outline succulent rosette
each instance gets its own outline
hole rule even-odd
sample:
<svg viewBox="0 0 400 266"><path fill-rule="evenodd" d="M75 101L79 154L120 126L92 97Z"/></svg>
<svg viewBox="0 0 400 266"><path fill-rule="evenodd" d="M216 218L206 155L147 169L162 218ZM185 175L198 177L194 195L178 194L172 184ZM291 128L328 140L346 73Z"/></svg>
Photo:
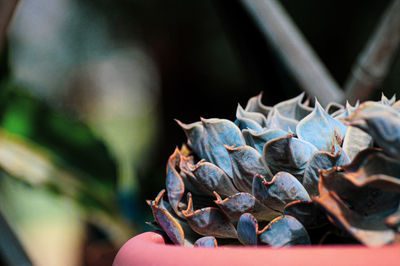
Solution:
<svg viewBox="0 0 400 266"><path fill-rule="evenodd" d="M377 102L369 101L365 102L344 119L349 126L346 137L351 136L351 141L355 146L361 143L365 144L362 148L368 147L357 154L350 164L320 171L319 195L308 202L292 202L286 206L285 213L297 217L305 227L310 228L326 223L331 222L349 236L368 246L379 246L387 244L399 243L400 227L400 115L400 102L395 102L395 97L388 99L383 95L381 101ZM372 148L372 139L374 144Z"/></svg>
<svg viewBox="0 0 400 266"><path fill-rule="evenodd" d="M385 208L371 207L378 212L378 218L389 215L392 222L390 229L398 227L394 207L398 207L396 178L391 175L370 178L376 169L371 170L368 166L380 164L370 158L374 154L382 154L379 158L392 167L400 153L400 145L392 147L396 134L386 136L386 131L397 125L379 121L376 112L391 112L393 121L400 120L394 98L390 100L385 97L379 102L365 103L359 106L341 105L333 103L324 108L316 100L313 108L302 95L270 107L263 105L261 95L251 98L244 109L239 105L236 112L237 119L233 122L225 119L202 119L198 122L187 124L177 121L187 136L187 145L175 150L167 162L166 191L162 190L154 201L149 201L155 220L153 224L161 228L174 244L214 247L220 244L268 245L273 247L311 244L309 230L330 221L361 242L369 244L352 231L360 232L360 216L355 218L347 213L338 213L347 203L340 202L335 205L331 202L342 197L361 207L360 213L371 204L357 197L375 195L374 192L396 187L395 191L377 198L385 201ZM383 150L367 149L373 145L372 137L383 149L385 144L390 151L387 155ZM357 174L366 176L355 182ZM354 209L348 208L350 212L358 212ZM353 184L354 190L349 189Z"/></svg>

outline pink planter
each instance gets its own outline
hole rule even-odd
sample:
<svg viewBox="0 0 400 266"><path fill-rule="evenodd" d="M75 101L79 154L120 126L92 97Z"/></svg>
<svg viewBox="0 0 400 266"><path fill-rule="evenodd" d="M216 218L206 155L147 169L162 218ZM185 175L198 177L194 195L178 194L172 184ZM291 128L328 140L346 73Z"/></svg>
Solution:
<svg viewBox="0 0 400 266"><path fill-rule="evenodd" d="M212 248L194 248L182 247L171 245L166 245L163 236L156 232L146 232L134 237L122 246L115 259L113 265L117 266L140 265L251 265L353 265L375 265L379 266L388 265L400 265L400 245L396 245L377 248L369 248L361 246L340 246L296 247L276 249L265 247L254 248L252 247L225 247L210 249Z"/></svg>

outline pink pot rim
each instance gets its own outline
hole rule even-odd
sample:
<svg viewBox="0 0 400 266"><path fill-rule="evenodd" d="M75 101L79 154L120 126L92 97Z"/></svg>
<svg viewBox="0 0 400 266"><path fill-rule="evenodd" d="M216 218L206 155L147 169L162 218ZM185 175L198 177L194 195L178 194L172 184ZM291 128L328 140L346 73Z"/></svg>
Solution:
<svg viewBox="0 0 400 266"><path fill-rule="evenodd" d="M267 247L230 247L208 248L194 248L177 246L165 244L165 239L159 232L145 232L132 238L123 245L116 256L113 265L117 266L140 265L248 265L353 265L400 265L400 245L393 245L389 246L372 248L368 247L351 245L347 246L315 246L311 247L307 246L276 249Z"/></svg>

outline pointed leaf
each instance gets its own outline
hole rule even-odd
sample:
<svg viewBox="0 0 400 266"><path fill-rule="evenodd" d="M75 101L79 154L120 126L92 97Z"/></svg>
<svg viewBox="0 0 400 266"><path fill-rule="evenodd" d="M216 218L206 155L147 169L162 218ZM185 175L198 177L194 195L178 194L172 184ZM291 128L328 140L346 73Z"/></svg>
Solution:
<svg viewBox="0 0 400 266"><path fill-rule="evenodd" d="M322 150L326 151L331 152L334 145L334 141L338 139L342 140L346 133L347 128L345 125L328 115L318 102L316 100L316 105L312 113L310 114L298 123L296 130L299 139L312 143L318 150Z"/></svg>
<svg viewBox="0 0 400 266"><path fill-rule="evenodd" d="M326 107L325 110L328 114L332 116L335 112L343 112L344 110L344 106L338 103L333 102L329 103Z"/></svg>
<svg viewBox="0 0 400 266"><path fill-rule="evenodd" d="M267 121L267 127L268 129L272 129L276 128L281 129L285 131L289 131L290 130L293 132L295 132L298 121L284 116L280 114L278 110L275 107L269 114Z"/></svg>
<svg viewBox="0 0 400 266"><path fill-rule="evenodd" d="M242 133L246 140L246 143L251 146L255 148L260 154L263 154L263 150L266 143L271 140L277 138L285 136L290 134L288 132L278 128L273 128L275 129L269 129L265 130L260 133L258 133L252 130L243 130Z"/></svg>
<svg viewBox="0 0 400 266"><path fill-rule="evenodd" d="M366 101L359 105L359 107L350 116L346 118L347 121L351 121L352 122L357 120L362 119L366 116L371 115L378 113L385 112L391 113L392 115L400 117L399 113L396 109L378 102L368 101Z"/></svg>
<svg viewBox="0 0 400 266"><path fill-rule="evenodd" d="M240 129L251 129L261 133L262 129L262 128L266 127L267 123L266 118L263 114L255 112L251 112L243 110L243 109L239 104L237 110L236 114L237 120L237 125L238 123Z"/></svg>
<svg viewBox="0 0 400 266"><path fill-rule="evenodd" d="M281 102L274 106L279 112L282 115L288 118L293 119L298 121L302 119L312 112L312 108L303 104L302 101L304 97L305 93L303 92L298 96L294 98Z"/></svg>
<svg viewBox="0 0 400 266"><path fill-rule="evenodd" d="M255 96L251 98L250 98L246 106L245 110L249 112L257 112L263 114L266 118L268 115L268 114L272 108L272 107L265 106L261 101L262 97L262 94L257 95L259 96Z"/></svg>
<svg viewBox="0 0 400 266"><path fill-rule="evenodd" d="M349 117L352 114L356 111L359 105L359 104L358 100L354 107L350 105L348 101L346 101L346 106L343 108L339 110L332 114L330 115L335 119L340 121L340 119Z"/></svg>
<svg viewBox="0 0 400 266"><path fill-rule="evenodd" d="M380 101L382 104L390 106L394 104L396 100L396 96L394 94L391 99L388 99L384 94L383 92L381 96L381 101Z"/></svg>
<svg viewBox="0 0 400 266"><path fill-rule="evenodd" d="M250 119L246 118L238 118L235 120L235 124L239 127L240 130L253 130L256 132L260 132L264 129L261 126L254 121Z"/></svg>

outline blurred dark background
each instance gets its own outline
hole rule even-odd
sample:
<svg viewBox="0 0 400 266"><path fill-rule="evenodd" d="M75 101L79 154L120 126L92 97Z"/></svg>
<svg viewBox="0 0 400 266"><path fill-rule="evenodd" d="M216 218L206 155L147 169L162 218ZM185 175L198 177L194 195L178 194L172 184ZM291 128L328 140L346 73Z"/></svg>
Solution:
<svg viewBox="0 0 400 266"><path fill-rule="evenodd" d="M238 1L214 0L191 2L186 1L90 0L48 0L26 1L21 0L9 28L7 41L1 54L0 73L0 116L1 120L0 165L3 170L0 179L1 184L0 209L17 234L33 261L38 265L109 265L121 244L135 234L148 229L144 222L153 219L144 199L152 199L164 186L166 161L175 148L185 142L184 134L174 121L175 117L186 123L198 121L200 116L234 119L238 102L244 106L249 98L263 91L263 103L270 105L299 94L300 89ZM390 1L316 1L283 1L281 2L339 84L343 85L358 54L362 49ZM387 96L396 93L400 83L400 60L396 59L393 67L382 88ZM380 91L373 98L380 98Z"/></svg>

